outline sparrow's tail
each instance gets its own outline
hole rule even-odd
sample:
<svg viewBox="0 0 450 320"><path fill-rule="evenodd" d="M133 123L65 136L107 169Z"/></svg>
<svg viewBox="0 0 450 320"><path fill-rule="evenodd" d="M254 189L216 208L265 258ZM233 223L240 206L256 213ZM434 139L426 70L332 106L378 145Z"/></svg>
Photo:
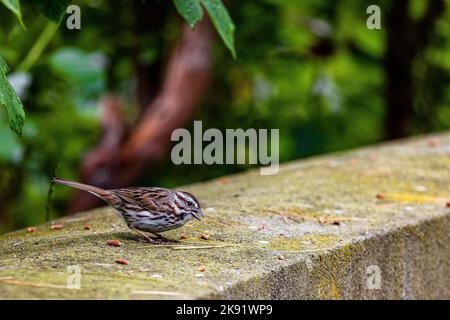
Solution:
<svg viewBox="0 0 450 320"><path fill-rule="evenodd" d="M85 191L86 191L110 203L117 197L110 192L110 191L93 186L72 181L58 178L55 177L51 180L55 183L64 185L68 186Z"/></svg>

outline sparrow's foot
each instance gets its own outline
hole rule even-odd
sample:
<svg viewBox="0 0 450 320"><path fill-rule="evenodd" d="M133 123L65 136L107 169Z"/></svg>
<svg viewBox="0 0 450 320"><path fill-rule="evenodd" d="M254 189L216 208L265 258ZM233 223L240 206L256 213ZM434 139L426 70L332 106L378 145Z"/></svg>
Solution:
<svg viewBox="0 0 450 320"><path fill-rule="evenodd" d="M180 243L180 241L171 239L169 239L159 234L153 234L157 237L152 239L157 239L161 241L161 242L170 243Z"/></svg>

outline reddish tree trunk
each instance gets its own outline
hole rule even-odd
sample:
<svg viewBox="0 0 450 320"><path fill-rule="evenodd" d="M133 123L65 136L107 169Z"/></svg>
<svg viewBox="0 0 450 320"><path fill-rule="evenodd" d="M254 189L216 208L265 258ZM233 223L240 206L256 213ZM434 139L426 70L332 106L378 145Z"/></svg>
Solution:
<svg viewBox="0 0 450 320"><path fill-rule="evenodd" d="M104 137L99 145L85 158L81 168L81 180L86 183L105 188L114 188L133 185L144 172L150 172L154 166L162 157L166 155L170 146L170 139L172 131L185 125L191 118L194 111L207 87L209 71L211 62L211 50L213 33L209 20L205 19L192 30L187 25L183 27L181 37L174 49L169 60L160 92L148 106L135 126L124 140L123 132L119 132L119 138L115 128L124 128L119 123L117 105L111 101L105 101L104 108L113 109L116 116L110 116L108 120L104 116ZM91 209L102 203L88 193L77 192L71 201L70 213ZM113 138L107 137L113 134Z"/></svg>

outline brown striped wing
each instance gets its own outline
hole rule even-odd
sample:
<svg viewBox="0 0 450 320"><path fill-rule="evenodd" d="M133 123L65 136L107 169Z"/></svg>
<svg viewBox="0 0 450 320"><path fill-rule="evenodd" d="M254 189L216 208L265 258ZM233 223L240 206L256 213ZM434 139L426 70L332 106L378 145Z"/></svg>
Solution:
<svg viewBox="0 0 450 320"><path fill-rule="evenodd" d="M131 204L141 208L147 211L154 212L164 212L166 208L162 204L166 203L171 200L172 195L172 191L168 189L153 187L138 187L134 188L127 188L108 190L123 199L125 201Z"/></svg>

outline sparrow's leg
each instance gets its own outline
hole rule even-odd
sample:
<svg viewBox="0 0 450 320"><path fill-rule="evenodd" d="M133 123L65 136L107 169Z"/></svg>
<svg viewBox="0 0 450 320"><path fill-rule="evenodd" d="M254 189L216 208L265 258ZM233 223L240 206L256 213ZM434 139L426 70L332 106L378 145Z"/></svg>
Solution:
<svg viewBox="0 0 450 320"><path fill-rule="evenodd" d="M146 235L142 232L134 228L131 228L132 230L144 238L147 242L155 244L160 242Z"/></svg>

